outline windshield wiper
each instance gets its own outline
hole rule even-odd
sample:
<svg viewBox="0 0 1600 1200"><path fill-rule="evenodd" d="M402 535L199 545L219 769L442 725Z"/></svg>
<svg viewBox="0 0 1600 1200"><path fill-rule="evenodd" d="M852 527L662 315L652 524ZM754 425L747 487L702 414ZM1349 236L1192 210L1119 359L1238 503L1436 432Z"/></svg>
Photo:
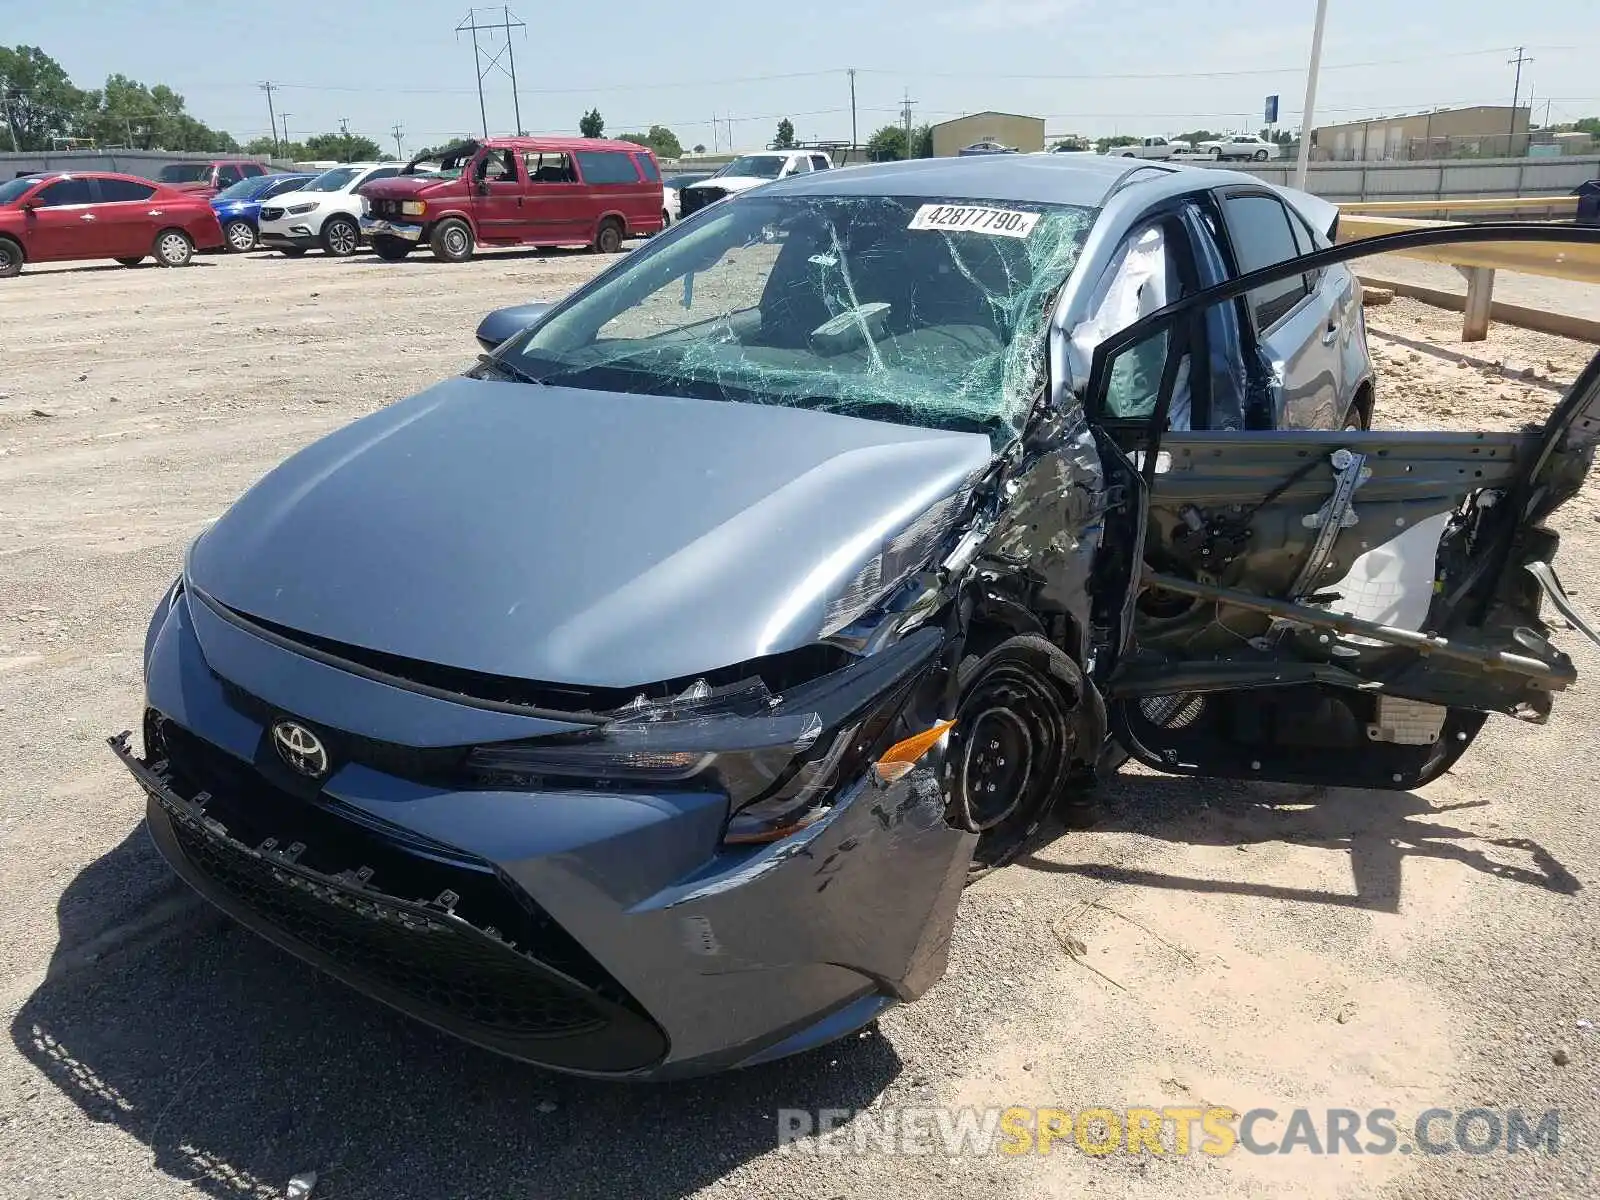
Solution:
<svg viewBox="0 0 1600 1200"><path fill-rule="evenodd" d="M543 380L522 369L506 359L498 358L486 352L477 356L477 371L490 370L496 372L513 381L531 384L542 384Z"/></svg>

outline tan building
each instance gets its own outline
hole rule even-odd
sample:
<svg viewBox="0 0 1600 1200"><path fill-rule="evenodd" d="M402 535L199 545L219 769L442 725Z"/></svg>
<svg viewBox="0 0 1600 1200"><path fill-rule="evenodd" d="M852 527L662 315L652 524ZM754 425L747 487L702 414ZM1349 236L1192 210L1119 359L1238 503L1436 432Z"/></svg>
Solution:
<svg viewBox="0 0 1600 1200"><path fill-rule="evenodd" d="M1510 106L1478 106L1393 116L1319 127L1313 131L1313 157L1320 161L1368 161L1468 157L1521 157L1527 153L1529 138L1529 108L1520 106L1513 111Z"/></svg>
<svg viewBox="0 0 1600 1200"><path fill-rule="evenodd" d="M989 141L996 142L1023 152L1044 150L1045 122L1043 118L996 112L982 112L931 125L934 157L955 157L962 148L976 143Z"/></svg>

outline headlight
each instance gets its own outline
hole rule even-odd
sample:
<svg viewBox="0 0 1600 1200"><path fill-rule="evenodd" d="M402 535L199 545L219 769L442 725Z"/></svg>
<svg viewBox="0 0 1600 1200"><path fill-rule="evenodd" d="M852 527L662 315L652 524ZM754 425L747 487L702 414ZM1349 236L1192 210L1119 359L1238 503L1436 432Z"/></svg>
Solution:
<svg viewBox="0 0 1600 1200"><path fill-rule="evenodd" d="M856 621L928 560L950 532L964 511L970 495L970 489L963 489L931 507L902 531L886 542L880 553L869 560L849 585L826 605L821 637L829 637Z"/></svg>
<svg viewBox="0 0 1600 1200"><path fill-rule="evenodd" d="M654 704L639 700L612 715L615 719L592 734L480 746L469 754L466 767L481 786L516 789L538 788L546 779L603 781L619 785L680 785L693 778L696 786L723 791L731 809L725 840L738 843L772 841L815 821L830 809L838 782L860 775L891 735L914 687L939 660L942 633L924 629L877 655L801 685L776 699L758 678L714 690L701 681L678 697Z"/></svg>
<svg viewBox="0 0 1600 1200"><path fill-rule="evenodd" d="M319 202L308 202L290 207L286 210L289 215L297 216L307 214L316 210L319 206Z"/></svg>
<svg viewBox="0 0 1600 1200"><path fill-rule="evenodd" d="M425 202L415 200L403 201L400 208L403 215L414 216L421 216L425 214L427 206Z"/></svg>

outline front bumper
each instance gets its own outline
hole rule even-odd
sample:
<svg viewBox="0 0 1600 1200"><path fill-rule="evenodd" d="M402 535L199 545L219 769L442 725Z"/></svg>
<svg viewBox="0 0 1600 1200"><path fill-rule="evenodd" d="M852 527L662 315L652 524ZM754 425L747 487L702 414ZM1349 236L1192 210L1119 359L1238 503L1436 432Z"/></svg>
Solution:
<svg viewBox="0 0 1600 1200"><path fill-rule="evenodd" d="M382 687L207 622L206 609L180 599L158 623L148 654L146 759L115 738L112 746L148 795L149 827L158 847L181 877L242 924L356 988L449 1033L524 1061L585 1075L658 1079L700 1074L792 1054L849 1033L897 1000L913 999L941 975L974 837L949 828L933 772L920 771L883 790L863 779L843 787L828 817L771 846L728 848L720 844L726 801L708 792L506 791L421 784L403 760L433 751L388 745L397 773L376 769L370 753L339 767L318 787L287 772L270 747L271 714L293 714L332 736L360 720L362 689Z"/></svg>
<svg viewBox="0 0 1600 1200"><path fill-rule="evenodd" d="M423 228L421 224L404 223L387 219L363 216L360 225L363 236L369 240L379 236L391 237L414 243L421 242L423 235Z"/></svg>
<svg viewBox="0 0 1600 1200"><path fill-rule="evenodd" d="M321 245L319 236L307 226L298 223L293 227L269 227L263 224L259 227L258 234L259 241L265 246L276 248L314 249Z"/></svg>

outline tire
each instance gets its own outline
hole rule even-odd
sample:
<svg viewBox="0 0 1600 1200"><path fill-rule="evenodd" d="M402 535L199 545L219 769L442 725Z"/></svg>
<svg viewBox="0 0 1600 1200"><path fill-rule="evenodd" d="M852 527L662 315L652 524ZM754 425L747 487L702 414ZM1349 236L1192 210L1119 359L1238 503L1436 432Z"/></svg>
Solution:
<svg viewBox="0 0 1600 1200"><path fill-rule="evenodd" d="M158 265L165 268L186 266L192 258L194 251L193 241L183 231L175 229L166 229L157 234L154 245L154 255Z"/></svg>
<svg viewBox="0 0 1600 1200"><path fill-rule="evenodd" d="M304 247L280 247L278 252L287 257L294 258L300 258L307 254L308 249Z"/></svg>
<svg viewBox="0 0 1600 1200"><path fill-rule="evenodd" d="M0 237L0 278L9 278L17 276L21 271L24 259L24 254L19 243L9 238Z"/></svg>
<svg viewBox="0 0 1600 1200"><path fill-rule="evenodd" d="M1254 156L1254 160L1259 162L1268 160L1268 151L1261 149L1255 152Z"/></svg>
<svg viewBox="0 0 1600 1200"><path fill-rule="evenodd" d="M386 235L379 235L372 240L373 248L377 256L384 261L397 262L406 259L415 245L405 239Z"/></svg>
<svg viewBox="0 0 1600 1200"><path fill-rule="evenodd" d="M1370 420L1359 399L1353 402L1346 414L1341 427L1343 431L1352 432L1362 432L1370 429Z"/></svg>
<svg viewBox="0 0 1600 1200"><path fill-rule="evenodd" d="M226 224L223 229L224 238L229 250L235 253L246 253L256 249L258 242L257 230L251 222L244 220L235 220Z"/></svg>
<svg viewBox="0 0 1600 1200"><path fill-rule="evenodd" d="M622 251L623 227L616 218L606 218L599 226L593 246L595 252L603 254L614 254Z"/></svg>
<svg viewBox="0 0 1600 1200"><path fill-rule="evenodd" d="M1220 161L1222 157L1222 152L1220 147L1213 147L1208 152L1209 157L1215 161Z"/></svg>
<svg viewBox="0 0 1600 1200"><path fill-rule="evenodd" d="M133 268L139 266L145 259L142 257L120 257L115 260L121 265L128 268Z"/></svg>
<svg viewBox="0 0 1600 1200"><path fill-rule="evenodd" d="M1007 638L987 651L967 654L957 671L957 713L943 764L949 824L979 834L970 874L974 876L1003 865L1022 849L1049 814L1061 804L1081 804L1106 740L1104 705L1070 658L1042 636L1027 635Z"/></svg>
<svg viewBox="0 0 1600 1200"><path fill-rule="evenodd" d="M470 225L458 218L449 218L438 223L432 231L429 240L430 249L435 258L445 262L460 263L471 259L474 248L474 239Z"/></svg>
<svg viewBox="0 0 1600 1200"><path fill-rule="evenodd" d="M1132 158L1136 157L1131 151L1129 152L1124 152L1119 155L1121 157L1128 158Z"/></svg>
<svg viewBox="0 0 1600 1200"><path fill-rule="evenodd" d="M348 216L336 215L331 217L324 223L321 233L321 243L324 250L330 256L342 258L349 257L355 254L359 247L361 238L359 227Z"/></svg>

